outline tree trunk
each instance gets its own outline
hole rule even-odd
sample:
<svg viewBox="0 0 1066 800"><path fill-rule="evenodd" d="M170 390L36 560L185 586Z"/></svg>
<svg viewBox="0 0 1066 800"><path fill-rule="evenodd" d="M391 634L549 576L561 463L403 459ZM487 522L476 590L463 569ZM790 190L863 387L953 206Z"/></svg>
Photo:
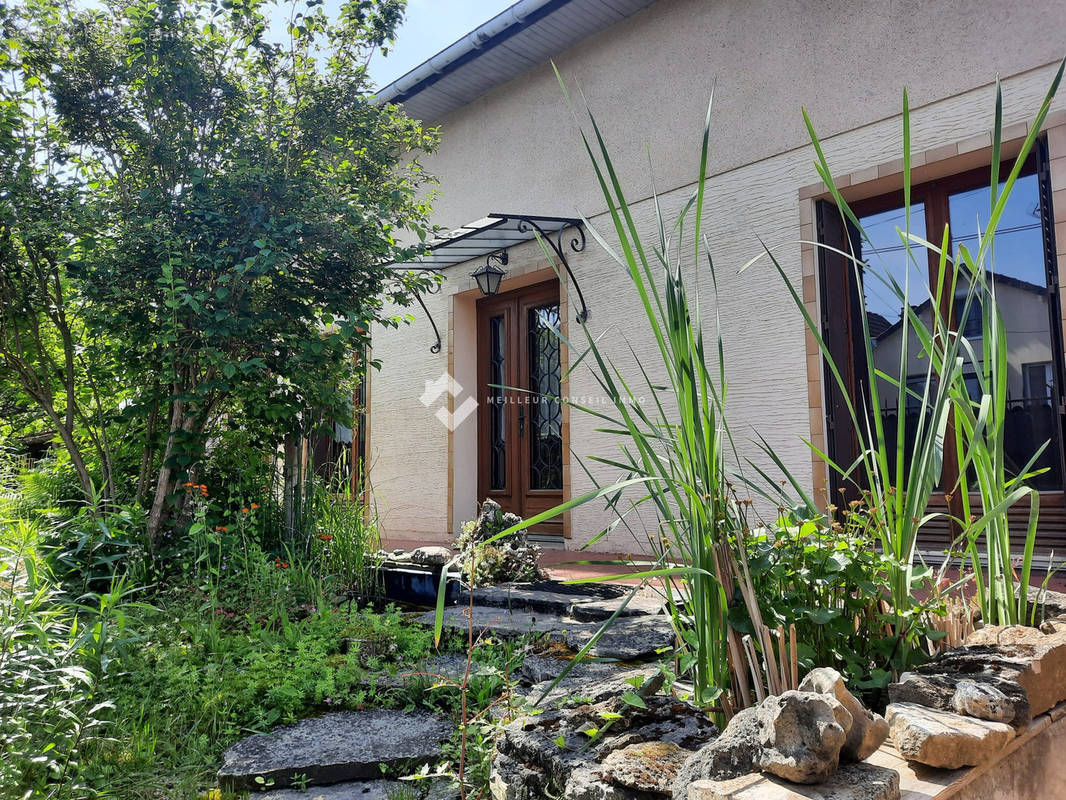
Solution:
<svg viewBox="0 0 1066 800"><path fill-rule="evenodd" d="M297 507L297 492L299 484L299 454L298 441L292 433L285 437L283 448L283 504L284 526L287 536L291 538L295 530Z"/></svg>
<svg viewBox="0 0 1066 800"><path fill-rule="evenodd" d="M164 509L167 498L173 490L173 469L169 464L174 451L175 439L179 432L187 429L187 420L184 414L184 403L179 400L175 400L172 405L169 431L161 465L157 477L155 494L149 515L148 524L148 536L153 546L157 544L164 517Z"/></svg>

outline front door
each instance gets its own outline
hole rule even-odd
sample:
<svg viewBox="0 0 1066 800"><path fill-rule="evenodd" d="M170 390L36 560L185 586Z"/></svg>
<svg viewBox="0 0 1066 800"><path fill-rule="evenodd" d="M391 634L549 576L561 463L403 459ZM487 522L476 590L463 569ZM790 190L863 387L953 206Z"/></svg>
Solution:
<svg viewBox="0 0 1066 800"><path fill-rule="evenodd" d="M552 330L560 327L558 282L554 281L483 299L478 304L478 469L479 499L492 498L505 510L527 518L560 504L563 496L562 407L560 401L561 363L560 340ZM535 527L536 532L562 535L561 517Z"/></svg>

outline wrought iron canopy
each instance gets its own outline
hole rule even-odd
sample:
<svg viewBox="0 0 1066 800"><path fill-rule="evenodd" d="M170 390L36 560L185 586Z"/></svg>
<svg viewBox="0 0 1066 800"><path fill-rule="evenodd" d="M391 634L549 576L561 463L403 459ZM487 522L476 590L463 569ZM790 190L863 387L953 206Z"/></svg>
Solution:
<svg viewBox="0 0 1066 800"><path fill-rule="evenodd" d="M452 266L506 252L508 248L531 240L539 236L553 251L566 271L580 304L576 318L579 323L587 322L589 314L583 294L567 258L567 251L579 252L585 249L586 241L582 220L575 218L522 214L491 213L486 217L455 230L440 238L415 260L393 264L393 269L440 272ZM430 316L437 341L430 350L435 353L440 351L441 340L435 324ZM429 317L428 311L419 296L419 302ZM568 238L566 231L572 231Z"/></svg>
<svg viewBox="0 0 1066 800"><path fill-rule="evenodd" d="M394 265L398 268L439 271L466 261L485 257L491 254L531 240L539 233L545 238L556 237L556 244L562 244L562 233L568 228L575 228L578 236L571 245L576 252L584 247L584 234L582 220L575 218L514 214L491 213L486 217L459 228L440 238L417 260Z"/></svg>

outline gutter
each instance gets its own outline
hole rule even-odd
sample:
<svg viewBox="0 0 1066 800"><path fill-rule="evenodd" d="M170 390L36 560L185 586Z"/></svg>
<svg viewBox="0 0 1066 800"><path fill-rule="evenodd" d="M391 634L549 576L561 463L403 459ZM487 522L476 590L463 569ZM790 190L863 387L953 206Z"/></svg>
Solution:
<svg viewBox="0 0 1066 800"><path fill-rule="evenodd" d="M378 104L401 103L429 87L483 53L505 42L528 27L568 4L572 0L519 0L513 5L379 91L375 97Z"/></svg>

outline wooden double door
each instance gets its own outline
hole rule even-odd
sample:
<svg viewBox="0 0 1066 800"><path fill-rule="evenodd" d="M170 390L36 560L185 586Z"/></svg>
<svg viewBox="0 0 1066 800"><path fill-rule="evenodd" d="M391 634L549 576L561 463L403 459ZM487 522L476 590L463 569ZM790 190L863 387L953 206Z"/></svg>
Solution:
<svg viewBox="0 0 1066 800"><path fill-rule="evenodd" d="M563 415L560 401L562 373L560 340L556 333L560 325L559 282L554 281L479 300L477 311L478 405L478 497L494 499L505 510L527 518L560 504L563 497ZM537 525L535 532L562 536L562 517Z"/></svg>

